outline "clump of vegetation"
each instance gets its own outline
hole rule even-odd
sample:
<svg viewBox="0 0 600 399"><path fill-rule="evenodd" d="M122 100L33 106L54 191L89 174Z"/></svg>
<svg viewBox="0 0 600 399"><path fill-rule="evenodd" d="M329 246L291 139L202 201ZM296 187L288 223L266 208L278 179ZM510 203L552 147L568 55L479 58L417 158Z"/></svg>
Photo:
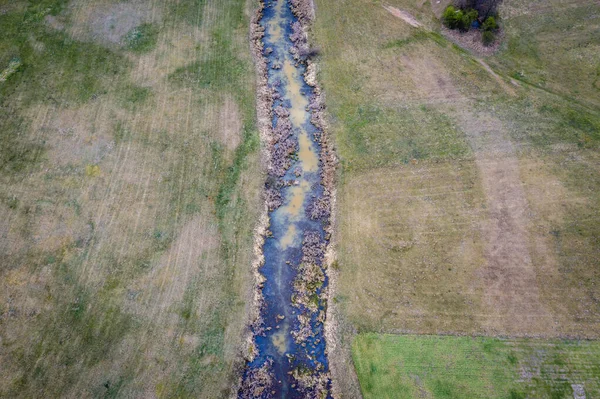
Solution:
<svg viewBox="0 0 600 399"><path fill-rule="evenodd" d="M449 5L445 10L442 16L443 23L450 29L456 29L464 32L468 31L472 28L479 28L482 32L482 41L484 45L489 46L495 41L496 33L499 28L495 15L497 5L500 1L490 0L477 0L473 1L459 1L454 5Z"/></svg>
<svg viewBox="0 0 600 399"><path fill-rule="evenodd" d="M463 10L455 7L453 5L449 5L446 9L443 14L443 19L444 23L448 28L453 29L458 29L462 31L468 31L475 21L477 21L478 16L478 12L473 9L467 9Z"/></svg>
<svg viewBox="0 0 600 399"><path fill-rule="evenodd" d="M10 62L6 69L3 70L0 74L0 82L5 82L10 76L11 75L17 71L22 64L20 59L16 57L15 56Z"/></svg>
<svg viewBox="0 0 600 399"><path fill-rule="evenodd" d="M494 16L490 16L486 18L481 27L483 31L482 36L482 41L484 45L489 46L494 42L496 37L495 34L499 27Z"/></svg>

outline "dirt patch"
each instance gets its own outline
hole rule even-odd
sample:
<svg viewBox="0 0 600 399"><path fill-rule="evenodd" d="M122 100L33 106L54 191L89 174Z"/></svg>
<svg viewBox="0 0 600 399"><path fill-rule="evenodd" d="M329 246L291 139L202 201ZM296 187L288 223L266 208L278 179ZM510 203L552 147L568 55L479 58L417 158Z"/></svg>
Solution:
<svg viewBox="0 0 600 399"><path fill-rule="evenodd" d="M420 23L420 22L416 20L416 18L409 13L405 11L399 9L388 5L383 5L384 9L385 9L390 13L396 17L401 19L410 25L416 28L424 26Z"/></svg>
<svg viewBox="0 0 600 399"><path fill-rule="evenodd" d="M441 33L451 41L460 46L471 51L475 54L481 56L489 56L495 54L499 49L504 36L504 31L500 30L500 32L496 35L496 39L494 43L488 46L485 46L482 41L482 31L477 29L472 29L466 32L460 32L456 30L452 30L442 27Z"/></svg>

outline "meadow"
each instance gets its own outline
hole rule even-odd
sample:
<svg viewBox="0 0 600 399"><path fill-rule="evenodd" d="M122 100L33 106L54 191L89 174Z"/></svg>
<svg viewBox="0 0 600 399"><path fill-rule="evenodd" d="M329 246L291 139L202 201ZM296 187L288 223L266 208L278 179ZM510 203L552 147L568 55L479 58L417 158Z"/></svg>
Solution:
<svg viewBox="0 0 600 399"><path fill-rule="evenodd" d="M248 43L248 24L254 3L243 0L162 1L8 0L0 2L0 221L0 397L227 397L238 376L241 342L251 293L252 231L258 217L262 179L255 107L254 68Z"/></svg>
<svg viewBox="0 0 600 399"><path fill-rule="evenodd" d="M600 237L599 155L600 133L598 35L600 7L592 1L542 2L504 1L500 9L503 41L497 53L484 57L467 51L445 37L438 18L448 2L340 0L336 2L316 1L317 17L312 36L321 49L319 78L326 93L331 133L340 159L336 240L338 279L334 302L342 334L339 356L333 353L334 364L339 364L338 384L348 396L358 395L358 385L349 358L355 333L369 333L469 335L493 337L598 338L600 309L598 300ZM409 12L422 25L415 28L389 11L389 6ZM359 372L361 390L365 394L364 373Z"/></svg>

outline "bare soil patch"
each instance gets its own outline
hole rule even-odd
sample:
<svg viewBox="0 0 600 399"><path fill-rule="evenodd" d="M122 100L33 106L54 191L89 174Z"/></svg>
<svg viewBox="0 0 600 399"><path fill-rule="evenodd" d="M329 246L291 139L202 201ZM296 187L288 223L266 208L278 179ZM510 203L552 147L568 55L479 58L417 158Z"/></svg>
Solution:
<svg viewBox="0 0 600 399"><path fill-rule="evenodd" d="M489 56L495 54L499 49L504 37L504 31L502 30L496 34L496 39L491 45L487 46L482 43L482 31L478 29L471 29L466 32L460 32L456 30L451 30L445 27L442 27L442 31L443 35L453 42L462 47L473 52L475 54L479 56Z"/></svg>
<svg viewBox="0 0 600 399"><path fill-rule="evenodd" d="M417 28L423 26L416 18L409 13L405 11L398 9L398 8L387 5L383 5L384 9L385 9L389 12L396 17L401 19L413 27Z"/></svg>
<svg viewBox="0 0 600 399"><path fill-rule="evenodd" d="M461 113L460 120L475 155L487 204L488 218L482 220L482 230L485 241L486 266L481 270L484 286L484 292L488 305L490 322L485 327L491 329L488 333L528 334L551 333L552 319L551 315L541 301L539 283L530 253L529 234L531 221L529 208L520 174L520 167L515 148L501 122L491 115Z"/></svg>

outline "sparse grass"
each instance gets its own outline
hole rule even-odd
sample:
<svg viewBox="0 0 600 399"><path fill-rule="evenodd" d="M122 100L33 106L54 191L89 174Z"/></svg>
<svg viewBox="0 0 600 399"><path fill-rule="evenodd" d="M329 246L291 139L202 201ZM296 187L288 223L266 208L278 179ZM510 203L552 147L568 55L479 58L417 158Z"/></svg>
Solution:
<svg viewBox="0 0 600 399"><path fill-rule="evenodd" d="M600 24L597 17L599 12L597 2L581 0L572 0L566 3L552 0L543 3L518 0L505 1L500 14L504 16L503 25L507 32L507 40L504 50L490 60L506 74L517 76L524 81L590 105L599 106L600 88L593 85L597 75L597 69L600 62Z"/></svg>
<svg viewBox="0 0 600 399"><path fill-rule="evenodd" d="M5 221L0 228L0 335L2 342L0 388L1 397L136 397L227 397L231 386L244 322L245 299L251 284L252 231L258 211L261 180L254 102L253 70L247 40L248 20L245 0L147 3L153 17L122 36L118 45L80 27L132 22L121 15L106 14L133 10L116 3L92 7L86 0L52 2L12 2L0 16L4 36L0 44L0 72L17 56L22 62L0 85L1 165L0 176L0 217ZM202 66L210 74L199 83L168 78L188 65ZM236 120L226 133L219 121L223 118ZM212 159L213 148L218 149L218 160ZM117 26L109 32L128 31Z"/></svg>
<svg viewBox="0 0 600 399"><path fill-rule="evenodd" d="M353 344L353 357L361 384L361 389L365 398L410 398L425 397L438 399L461 398L511 399L532 397L541 398L573 398L573 386L581 385L588 397L595 397L600 394L600 366L596 360L600 353L600 345L596 342L584 341L488 338L361 334L357 336Z"/></svg>

